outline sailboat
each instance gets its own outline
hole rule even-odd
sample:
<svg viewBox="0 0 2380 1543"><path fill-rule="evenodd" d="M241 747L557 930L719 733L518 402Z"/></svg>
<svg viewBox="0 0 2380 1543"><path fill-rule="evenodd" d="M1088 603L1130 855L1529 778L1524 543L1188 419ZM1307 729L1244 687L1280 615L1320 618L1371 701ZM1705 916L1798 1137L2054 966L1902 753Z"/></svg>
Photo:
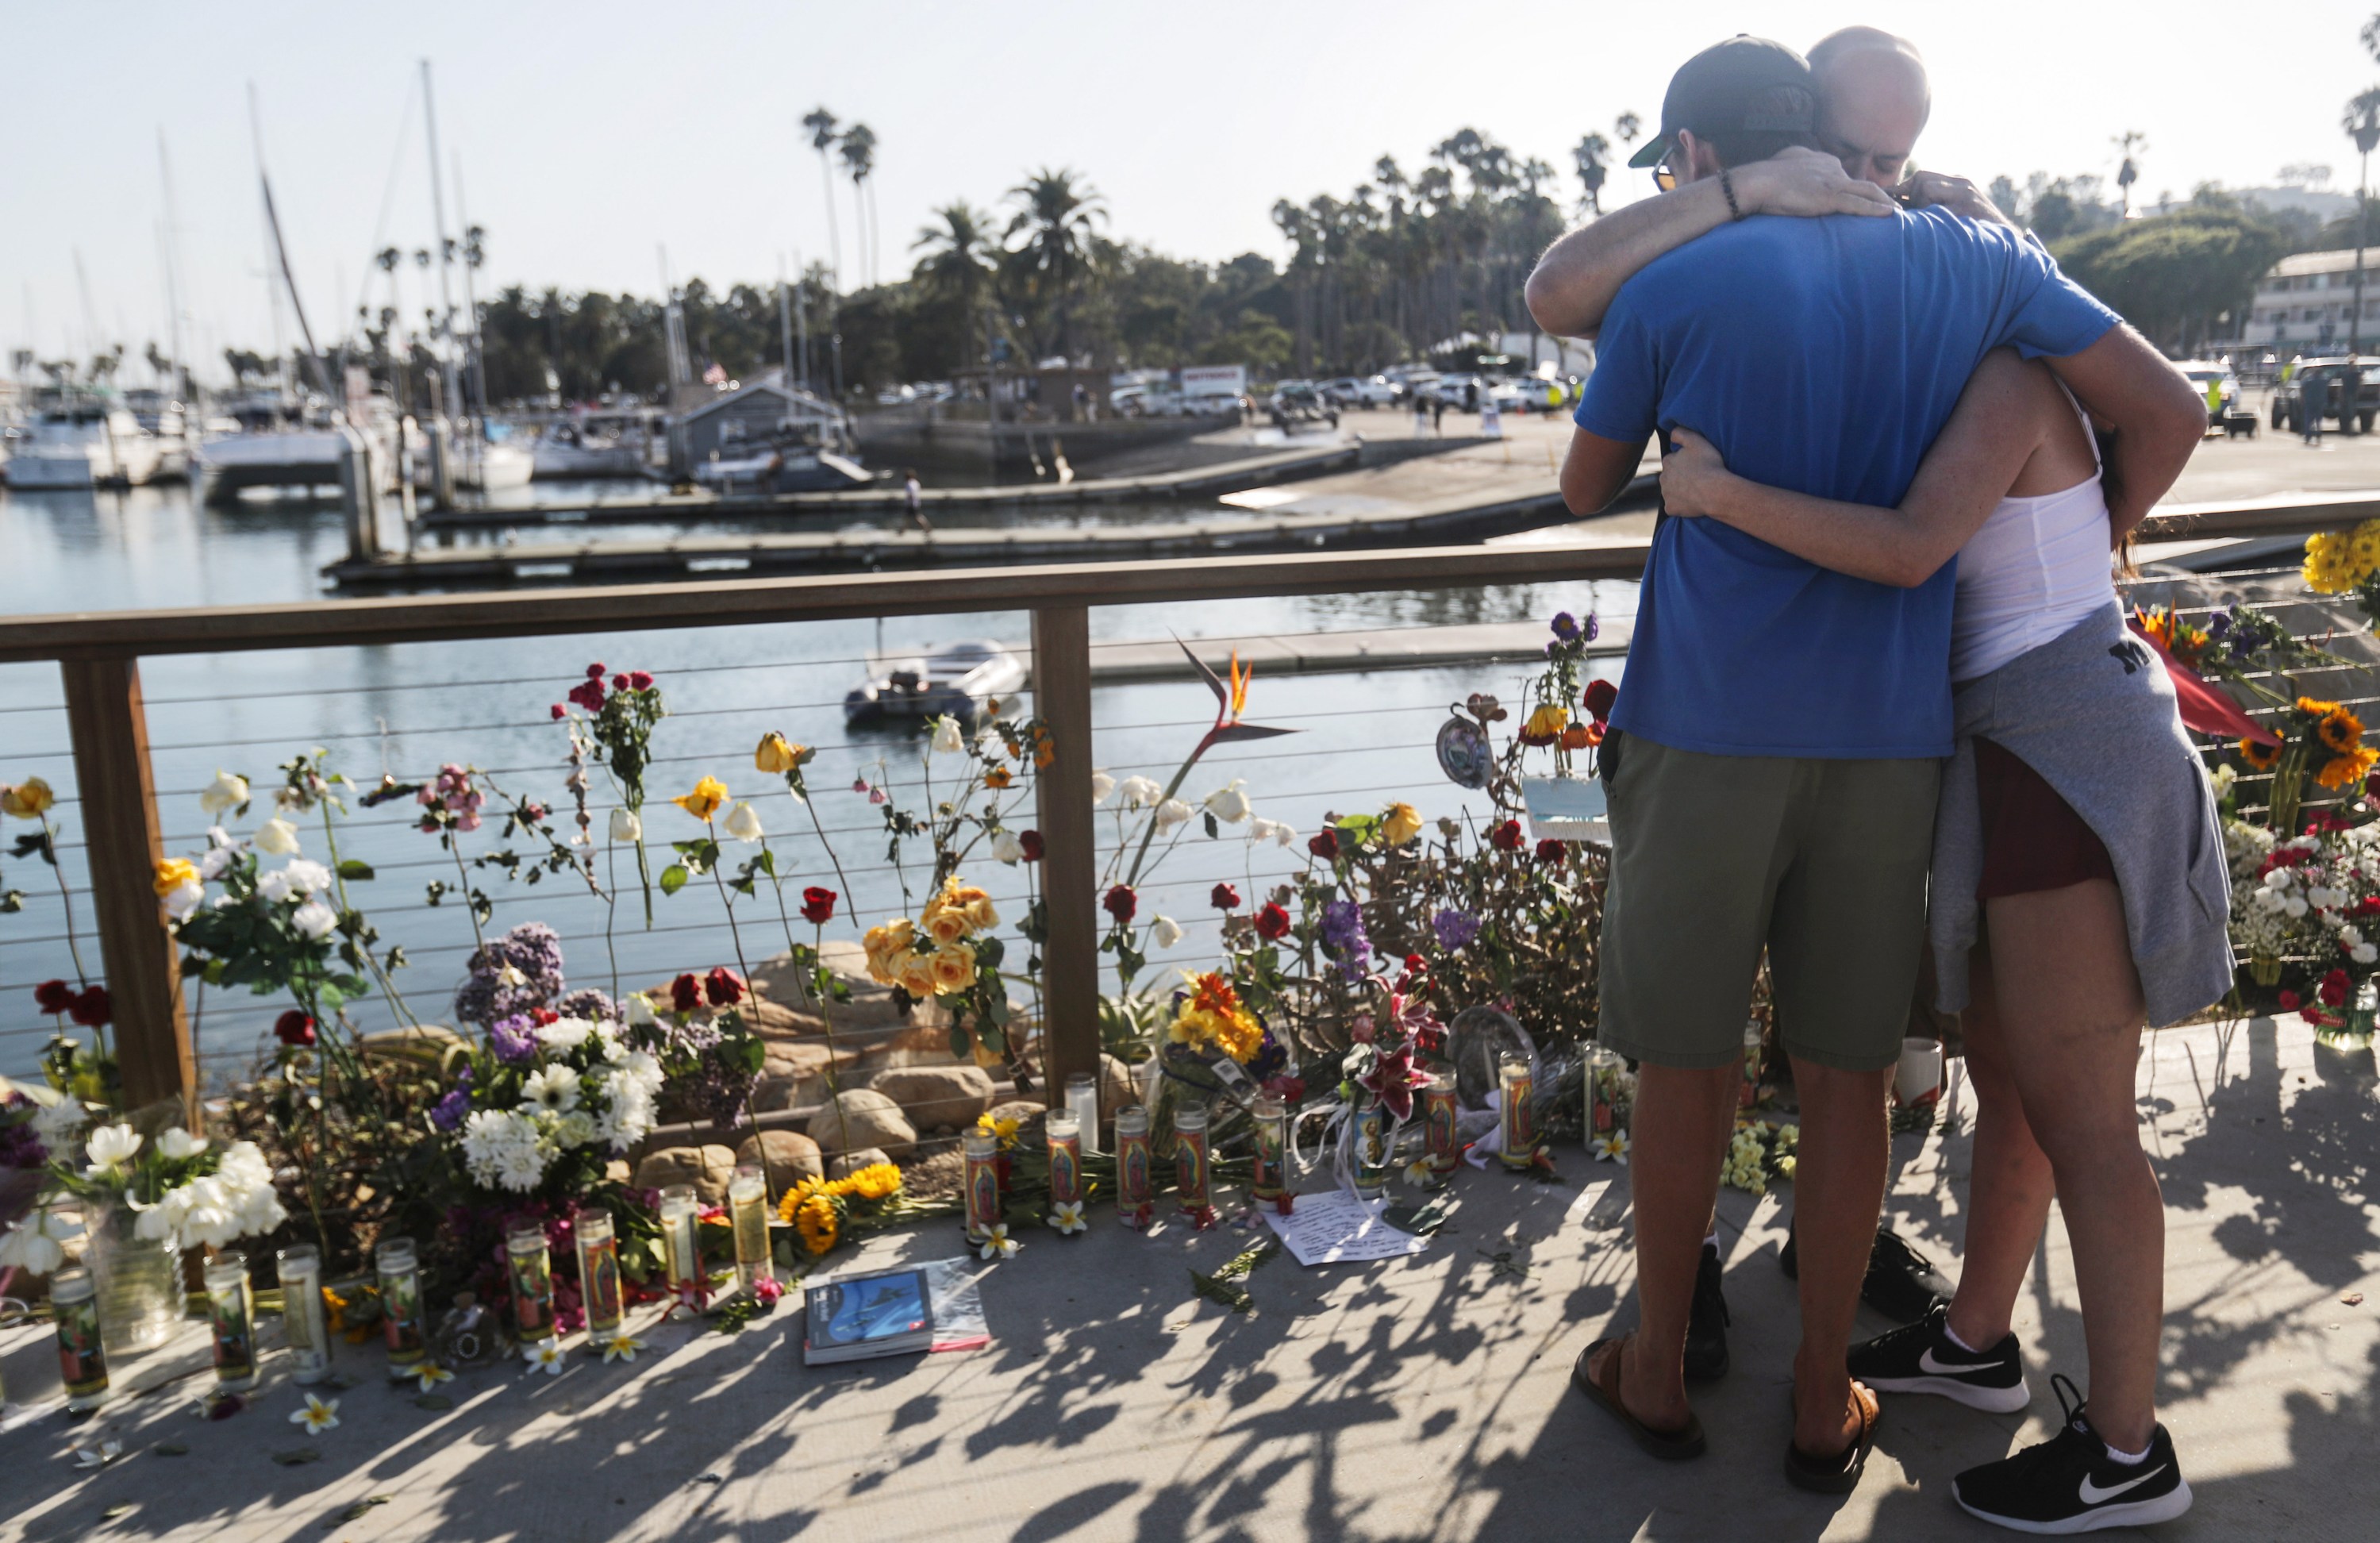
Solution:
<svg viewBox="0 0 2380 1543"><path fill-rule="evenodd" d="M166 461L163 443L115 394L67 388L38 404L6 467L9 487L20 491L89 490L97 487L129 488L161 480Z"/></svg>

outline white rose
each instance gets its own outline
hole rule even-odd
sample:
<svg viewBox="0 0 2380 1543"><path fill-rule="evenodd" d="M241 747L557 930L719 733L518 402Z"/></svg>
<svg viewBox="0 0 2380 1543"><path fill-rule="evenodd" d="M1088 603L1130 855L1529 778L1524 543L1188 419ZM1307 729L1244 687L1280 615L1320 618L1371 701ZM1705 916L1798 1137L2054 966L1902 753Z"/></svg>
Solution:
<svg viewBox="0 0 2380 1543"><path fill-rule="evenodd" d="M163 904L168 915L177 920L186 917L203 902L205 894L203 885L196 881L186 881L164 897Z"/></svg>
<svg viewBox="0 0 2380 1543"><path fill-rule="evenodd" d="M2340 897L2338 892L2325 885L2318 884L2309 887L2306 893L2307 902L2316 910L2330 910L2337 906Z"/></svg>
<svg viewBox="0 0 2380 1543"><path fill-rule="evenodd" d="M738 801L730 812L722 825L723 832L732 840L748 844L761 842L765 833L757 812L748 802Z"/></svg>
<svg viewBox="0 0 2380 1543"><path fill-rule="evenodd" d="M1155 917L1151 930L1151 940L1155 946L1169 949L1180 942L1184 935L1184 929L1171 917L1160 914Z"/></svg>
<svg viewBox="0 0 2380 1543"><path fill-rule="evenodd" d="M1091 780L1091 789L1095 807L1104 804L1114 791L1117 785L1115 779L1103 771L1094 771Z"/></svg>
<svg viewBox="0 0 2380 1543"><path fill-rule="evenodd" d="M299 850L298 833L294 824L278 817L266 821L256 832L253 844L259 851L270 856L282 857L295 856Z"/></svg>
<svg viewBox="0 0 2380 1543"><path fill-rule="evenodd" d="M609 825L609 836L614 843L634 844L641 840L641 822L636 812L624 807L617 807L611 811Z"/></svg>
<svg viewBox="0 0 2380 1543"><path fill-rule="evenodd" d="M249 784L246 779L218 769L215 778L200 795L200 801L203 810L211 814L221 814L250 802Z"/></svg>
<svg viewBox="0 0 2380 1543"><path fill-rule="evenodd" d="M1208 795L1204 801L1205 808L1220 820L1229 823L1237 823L1250 818L1251 804L1242 790L1244 779L1234 779L1229 784Z"/></svg>
<svg viewBox="0 0 2380 1543"><path fill-rule="evenodd" d="M319 941L334 929L338 920L337 912L321 901L310 899L290 915L291 925L309 941Z"/></svg>
<svg viewBox="0 0 2380 1543"><path fill-rule="evenodd" d="M634 1027L652 1027L658 1023L658 1016L650 999L644 993L631 993L624 1002L628 1026Z"/></svg>
<svg viewBox="0 0 2380 1543"><path fill-rule="evenodd" d="M1297 839L1298 833L1294 826L1285 822L1276 821L1273 825L1273 837L1279 845L1285 848L1292 846Z"/></svg>
<svg viewBox="0 0 2380 1543"><path fill-rule="evenodd" d="M197 869L201 881L217 879L233 862L238 855L237 848L218 844L211 846L197 862Z"/></svg>
<svg viewBox="0 0 2380 1543"><path fill-rule="evenodd" d="M210 1144L206 1138L196 1136L187 1129L179 1126L171 1126L162 1132L158 1139L159 1151L167 1159L179 1160L193 1157L205 1150Z"/></svg>
<svg viewBox="0 0 2380 1543"><path fill-rule="evenodd" d="M1013 866L1022 859L1023 854L1022 842L1015 832L1003 828L993 836L990 848L992 857L1002 863Z"/></svg>
<svg viewBox="0 0 2380 1543"><path fill-rule="evenodd" d="M1144 775L1135 775L1124 780L1117 788L1123 808L1130 809L1144 808L1156 803L1162 796L1160 787L1154 780Z"/></svg>
<svg viewBox="0 0 2380 1543"><path fill-rule="evenodd" d="M2306 915L2309 909L2308 902L2301 897L2292 895L2286 898L2283 903L2283 910L2292 919L2301 918Z"/></svg>
<svg viewBox="0 0 2380 1543"><path fill-rule="evenodd" d="M282 871L285 874L287 882L295 893L309 894L329 888L333 882L333 874L323 864L298 857L290 860Z"/></svg>
<svg viewBox="0 0 2380 1543"><path fill-rule="evenodd" d="M2380 948L2369 942L2362 942L2352 946L2350 952L2350 961L2360 965L2369 965L2380 960Z"/></svg>
<svg viewBox="0 0 2380 1543"><path fill-rule="evenodd" d="M945 714L936 720L929 747L933 754L956 754L964 751L965 742L959 723L954 717Z"/></svg>
<svg viewBox="0 0 2380 1543"><path fill-rule="evenodd" d="M1185 822L1192 817L1193 810L1189 805L1177 798L1168 798L1159 805L1153 815L1157 830L1161 832Z"/></svg>

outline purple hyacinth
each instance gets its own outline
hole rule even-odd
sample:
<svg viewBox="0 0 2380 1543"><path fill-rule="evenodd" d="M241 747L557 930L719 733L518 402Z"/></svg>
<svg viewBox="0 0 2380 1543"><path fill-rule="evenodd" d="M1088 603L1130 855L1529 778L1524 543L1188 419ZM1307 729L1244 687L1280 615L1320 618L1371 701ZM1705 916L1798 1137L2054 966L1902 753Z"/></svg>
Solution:
<svg viewBox="0 0 2380 1543"><path fill-rule="evenodd" d="M433 1106L429 1117L433 1127L443 1132L450 1132L458 1127L470 1112L471 1105L470 1087L473 1073L467 1066L461 1073L456 1086Z"/></svg>
<svg viewBox="0 0 2380 1543"><path fill-rule="evenodd" d="M1457 909L1444 909L1437 912L1432 920L1433 928L1440 947L1449 952L1458 951L1468 945L1479 932L1482 924L1475 915Z"/></svg>
<svg viewBox="0 0 2380 1543"><path fill-rule="evenodd" d="M544 923L531 922L521 925L474 953L468 966L468 977L456 992L454 1006L457 1019L481 1026L545 1005L564 991L563 954L558 935ZM516 980L505 978L507 966L519 977Z"/></svg>
<svg viewBox="0 0 2380 1543"><path fill-rule="evenodd" d="M1351 979L1361 978L1368 962L1371 947L1359 906L1353 899L1329 902L1323 908L1320 926L1323 942L1331 952L1343 974Z"/></svg>
<svg viewBox="0 0 2380 1543"><path fill-rule="evenodd" d="M535 1060L540 1047L535 1020L524 1014L506 1017L491 1025L488 1031L488 1044L498 1061L516 1064Z"/></svg>

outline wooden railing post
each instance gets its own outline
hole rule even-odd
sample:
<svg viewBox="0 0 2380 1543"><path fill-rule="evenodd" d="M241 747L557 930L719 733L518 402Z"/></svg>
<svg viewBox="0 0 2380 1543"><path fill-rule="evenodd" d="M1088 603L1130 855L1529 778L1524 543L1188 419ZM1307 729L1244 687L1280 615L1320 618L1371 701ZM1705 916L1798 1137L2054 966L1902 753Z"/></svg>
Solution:
<svg viewBox="0 0 2380 1543"><path fill-rule="evenodd" d="M1038 608L1032 615L1032 689L1036 712L1049 728L1054 746L1053 760L1037 774L1037 819L1045 843L1040 880L1049 932L1042 949L1044 1096L1050 1107L1063 1105L1067 1077L1075 1072L1098 1074L1099 1054L1096 830L1091 786L1094 761L1087 609L1080 604Z"/></svg>
<svg viewBox="0 0 2380 1543"><path fill-rule="evenodd" d="M135 1110L172 1098L194 1112L196 1066L179 980L176 952L153 890L153 866L164 855L137 664L132 657L61 659L93 905L114 1019L114 1038L127 1107Z"/></svg>

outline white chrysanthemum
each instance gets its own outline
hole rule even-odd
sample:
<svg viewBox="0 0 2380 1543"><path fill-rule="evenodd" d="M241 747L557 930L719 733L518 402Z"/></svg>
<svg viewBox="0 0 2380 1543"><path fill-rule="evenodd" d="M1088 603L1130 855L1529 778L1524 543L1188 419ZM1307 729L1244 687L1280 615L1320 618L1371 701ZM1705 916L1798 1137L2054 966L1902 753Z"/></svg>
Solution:
<svg viewBox="0 0 2380 1543"><path fill-rule="evenodd" d="M581 1080L578 1073L566 1065L554 1064L542 1067L525 1079L523 1088L524 1111L533 1110L560 1115L576 1109L580 1101Z"/></svg>
<svg viewBox="0 0 2380 1543"><path fill-rule="evenodd" d="M545 1156L537 1146L515 1146L505 1149L499 1157L497 1179L502 1186L520 1193L534 1189L543 1176L546 1165Z"/></svg>
<svg viewBox="0 0 2380 1543"><path fill-rule="evenodd" d="M663 1071L656 1058L649 1052L642 1051L632 1051L621 1064L627 1081L650 1096L657 1097L661 1090L664 1078Z"/></svg>
<svg viewBox="0 0 2380 1543"><path fill-rule="evenodd" d="M571 1148L590 1144L597 1136L597 1123L594 1117L582 1108L564 1114L557 1126L557 1136L564 1148Z"/></svg>
<svg viewBox="0 0 2380 1543"><path fill-rule="evenodd" d="M552 1024L540 1026L534 1030L538 1039L548 1050L565 1052L582 1048L599 1032L598 1026L591 1020L581 1018L562 1018Z"/></svg>

